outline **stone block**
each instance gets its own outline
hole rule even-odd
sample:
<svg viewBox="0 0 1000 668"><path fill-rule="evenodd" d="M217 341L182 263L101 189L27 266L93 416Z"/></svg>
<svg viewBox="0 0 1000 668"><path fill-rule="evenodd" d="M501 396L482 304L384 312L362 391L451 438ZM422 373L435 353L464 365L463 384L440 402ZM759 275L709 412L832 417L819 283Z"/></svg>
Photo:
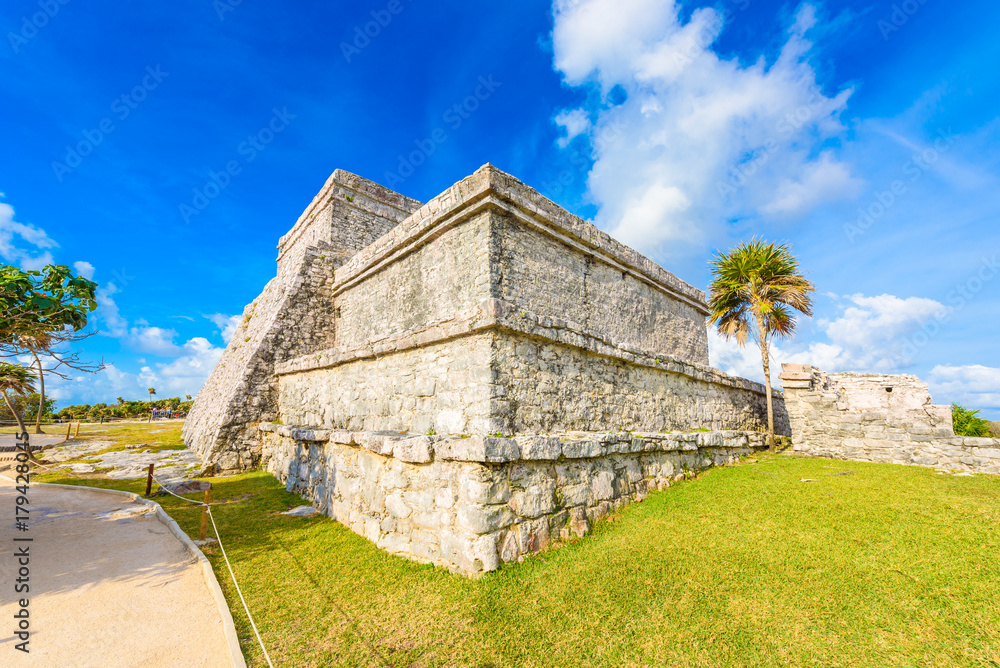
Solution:
<svg viewBox="0 0 1000 668"><path fill-rule="evenodd" d="M549 480L521 489L514 489L511 494L511 498L509 504L512 510L520 517L535 518L554 512L557 507L554 480Z"/></svg>
<svg viewBox="0 0 1000 668"><path fill-rule="evenodd" d="M394 444L398 438L398 434L389 435L381 432L367 431L353 433L354 441L367 450L375 454L389 457L392 453Z"/></svg>
<svg viewBox="0 0 1000 668"><path fill-rule="evenodd" d="M473 437L444 440L437 444L435 454L438 458L446 460L470 462L480 462L498 464L514 461L520 459L521 451L514 439L489 436L471 436Z"/></svg>
<svg viewBox="0 0 1000 668"><path fill-rule="evenodd" d="M419 559L433 562L441 559L441 549L439 545L435 543L429 543L413 540L410 544L409 553L415 556Z"/></svg>
<svg viewBox="0 0 1000 668"><path fill-rule="evenodd" d="M558 490L562 497L562 505L566 507L579 506L587 504L591 499L590 488L588 484L583 483L562 487Z"/></svg>
<svg viewBox="0 0 1000 668"><path fill-rule="evenodd" d="M403 492L403 499L411 508L426 510L434 508L434 490L430 489L418 489L414 490Z"/></svg>
<svg viewBox="0 0 1000 668"><path fill-rule="evenodd" d="M521 458L528 460L555 460L559 458L562 452L562 448L558 437L542 436L520 436L515 438L515 440L520 448Z"/></svg>
<svg viewBox="0 0 1000 668"><path fill-rule="evenodd" d="M400 494L390 494L385 497L385 508L394 518L405 518L409 516L412 511L409 505L407 505Z"/></svg>
<svg viewBox="0 0 1000 668"><path fill-rule="evenodd" d="M986 448L978 447L973 450L975 456L990 459L1000 459L1000 448Z"/></svg>
<svg viewBox="0 0 1000 668"><path fill-rule="evenodd" d="M442 524L442 511L436 510L428 511L414 512L410 518L414 526L429 529L438 529Z"/></svg>
<svg viewBox="0 0 1000 668"><path fill-rule="evenodd" d="M376 546L389 552L406 554L411 552L411 544L409 538L397 533L387 533L376 541Z"/></svg>
<svg viewBox="0 0 1000 668"><path fill-rule="evenodd" d="M469 504L460 508L457 517L459 526L472 532L481 535L491 533L508 526L513 523L515 515L507 505L490 506Z"/></svg>
<svg viewBox="0 0 1000 668"><path fill-rule="evenodd" d="M492 504L505 503L511 498L511 488L506 478L497 477L496 479L483 480L479 479L465 478L461 481L460 489L462 497L469 503L478 504Z"/></svg>
<svg viewBox="0 0 1000 668"><path fill-rule="evenodd" d="M589 532L589 523L585 507L577 507L569 509L569 525L571 533L577 537L581 537Z"/></svg>
<svg viewBox="0 0 1000 668"><path fill-rule="evenodd" d="M581 459L599 457L605 452L600 441L596 439L570 439L561 442L563 456L569 459Z"/></svg>
<svg viewBox="0 0 1000 668"><path fill-rule="evenodd" d="M608 471L602 471L595 475L591 483L591 493L595 501L602 501L610 499L614 496L614 489L613 484L615 480L614 474Z"/></svg>
<svg viewBox="0 0 1000 668"><path fill-rule="evenodd" d="M166 495L169 492L180 495L201 492L212 489L212 484L210 481L196 480L180 480L182 481L167 482L160 484L154 496Z"/></svg>
<svg viewBox="0 0 1000 668"><path fill-rule="evenodd" d="M393 456L402 461L412 463L425 463L430 462L433 458L433 448L432 437L426 436L418 436L394 441L392 447L392 452Z"/></svg>

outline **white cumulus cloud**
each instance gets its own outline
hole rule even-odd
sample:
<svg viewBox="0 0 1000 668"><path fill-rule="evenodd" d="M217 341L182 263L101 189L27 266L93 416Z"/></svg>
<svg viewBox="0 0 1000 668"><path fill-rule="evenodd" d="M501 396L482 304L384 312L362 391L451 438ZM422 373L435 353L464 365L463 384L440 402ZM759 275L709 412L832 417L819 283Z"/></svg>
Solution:
<svg viewBox="0 0 1000 668"><path fill-rule="evenodd" d="M73 266L77 274L84 278L90 280L94 278L95 268L91 263L84 261L74 262Z"/></svg>
<svg viewBox="0 0 1000 668"><path fill-rule="evenodd" d="M18 222L14 220L15 216L14 208L10 204L0 201L0 257L6 262L13 265L17 265L24 269L37 270L53 262L52 253L45 249L55 248L59 245L48 236L44 230L33 225Z"/></svg>
<svg viewBox="0 0 1000 668"><path fill-rule="evenodd" d="M961 403L970 408L1000 408L1000 368L977 365L954 366L950 365L937 365L930 372L929 385L936 402L947 401Z"/></svg>
<svg viewBox="0 0 1000 668"><path fill-rule="evenodd" d="M563 111L558 114L554 120L556 124L564 128L566 132L566 136L558 139L557 144L561 147L565 148L574 138L582 134L588 130L590 126L590 121L586 111L582 109L574 109L576 110Z"/></svg>
<svg viewBox="0 0 1000 668"><path fill-rule="evenodd" d="M227 315L220 313L216 313L204 316L217 326L221 336L226 345L231 340L241 322L242 318L241 314Z"/></svg>
<svg viewBox="0 0 1000 668"><path fill-rule="evenodd" d="M126 342L133 348L138 351L161 356L175 356L181 353L181 348L173 342L178 333L171 329L166 329L154 326L138 325L131 328Z"/></svg>
<svg viewBox="0 0 1000 668"><path fill-rule="evenodd" d="M917 348L914 344L928 323L936 322L948 313L947 307L932 299L913 297L903 298L886 294L875 296L855 294L838 300L836 317L814 322L825 340L813 341L804 346L796 346L794 340L771 343L772 383L776 385L781 363L796 363L809 364L829 372L858 371L898 372L908 365ZM712 365L732 375L737 375L763 382L759 349L752 343L741 349L733 340L725 340L712 328L709 332L710 358Z"/></svg>
<svg viewBox="0 0 1000 668"><path fill-rule="evenodd" d="M853 90L847 89L824 94L809 61L813 46L806 36L817 20L811 5L801 7L776 58L769 64L763 57L746 65L719 57L711 48L728 21L740 21L739 14L724 15L712 8L696 9L685 22L680 16L680 3L660 0L556 0L553 35L554 65L569 85L595 89L586 108L563 112L556 119L568 132L559 144L565 146L577 130L590 136L595 162L588 178L589 196L599 208L594 221L624 242L645 251L667 255L682 252L684 244L702 244L724 232L724 221L751 219L781 220L804 215L825 202L858 192L863 182L823 143L845 131L839 119Z"/></svg>

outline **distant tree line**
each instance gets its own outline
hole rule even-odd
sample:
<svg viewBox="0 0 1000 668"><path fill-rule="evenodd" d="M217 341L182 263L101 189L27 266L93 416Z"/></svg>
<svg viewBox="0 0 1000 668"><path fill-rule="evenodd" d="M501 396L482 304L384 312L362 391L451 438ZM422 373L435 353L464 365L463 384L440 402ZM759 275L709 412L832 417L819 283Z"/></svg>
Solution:
<svg viewBox="0 0 1000 668"><path fill-rule="evenodd" d="M154 401L144 400L131 401L118 396L117 403L112 404L102 403L73 405L57 410L54 399L46 398L42 413L43 421L96 421L114 419L147 418L153 409L174 413L187 414L193 402L188 394L186 399L175 397L160 399ZM15 409L22 414L36 414L40 395L36 392L22 396L18 395L11 397ZM14 421L15 417L7 406L0 407L0 420L5 422Z"/></svg>

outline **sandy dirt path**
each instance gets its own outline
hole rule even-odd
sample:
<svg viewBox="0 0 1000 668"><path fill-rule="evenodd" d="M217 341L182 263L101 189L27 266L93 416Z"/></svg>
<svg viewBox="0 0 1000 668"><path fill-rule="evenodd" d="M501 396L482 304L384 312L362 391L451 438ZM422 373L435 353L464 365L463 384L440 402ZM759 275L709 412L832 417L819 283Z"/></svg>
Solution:
<svg viewBox="0 0 1000 668"><path fill-rule="evenodd" d="M0 667L36 666L171 666L210 667L232 665L221 616L198 561L148 507L134 502L129 497L86 490L30 485L30 530L22 533L14 528L15 486L10 480L0 479ZM16 649L14 613L20 609L15 591L18 569L14 547L30 544L30 653L26 655ZM33 537L32 543L15 543L14 537Z"/></svg>

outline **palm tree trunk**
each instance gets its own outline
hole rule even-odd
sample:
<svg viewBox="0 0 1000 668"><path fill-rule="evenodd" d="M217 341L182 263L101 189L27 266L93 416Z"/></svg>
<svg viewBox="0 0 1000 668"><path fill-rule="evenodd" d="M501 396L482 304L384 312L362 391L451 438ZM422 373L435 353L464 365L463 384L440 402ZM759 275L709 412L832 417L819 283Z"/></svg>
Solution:
<svg viewBox="0 0 1000 668"><path fill-rule="evenodd" d="M36 361L39 373L39 404L36 416L35 427L35 434L42 434L41 425L42 416L45 403L45 396L44 375L41 361L37 354L32 351L32 353Z"/></svg>
<svg viewBox="0 0 1000 668"><path fill-rule="evenodd" d="M13 415L19 426L20 434L24 434L27 439L27 429L22 417L10 400L6 392L0 392L6 405ZM35 463L39 463L29 447L27 455L28 453L29 460Z"/></svg>
<svg viewBox="0 0 1000 668"><path fill-rule="evenodd" d="M761 316L755 314L757 323L764 375L768 428L768 444L770 452L776 452L777 448L774 430L773 403L771 382L770 381L770 365L768 343L766 334Z"/></svg>

